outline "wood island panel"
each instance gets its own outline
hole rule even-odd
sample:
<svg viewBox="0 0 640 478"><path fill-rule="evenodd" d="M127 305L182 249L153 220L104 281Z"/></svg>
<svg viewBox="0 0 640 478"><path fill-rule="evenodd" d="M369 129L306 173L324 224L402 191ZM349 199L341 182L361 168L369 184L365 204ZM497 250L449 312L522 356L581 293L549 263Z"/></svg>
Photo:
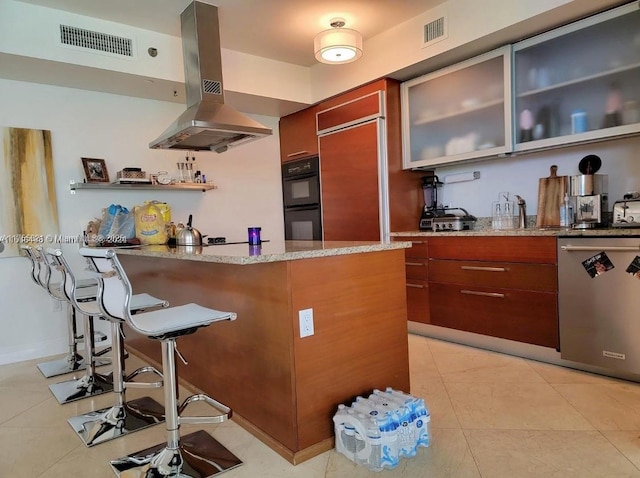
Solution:
<svg viewBox="0 0 640 478"><path fill-rule="evenodd" d="M136 292L145 292L169 300L172 306L192 302L208 307L237 312L236 321L215 323L191 335L178 338L178 347L190 363L186 367L178 360L178 373L180 378L231 407L239 423L292 463L299 463L333 447L333 425L331 419L339 403L351 403L355 396L388 386L409 392L408 347L405 289L404 251L399 249L386 251L244 265L229 264L125 255L119 256ZM156 362L160 363L160 345L127 329L126 346ZM313 308L315 335L299 338L298 310Z"/></svg>

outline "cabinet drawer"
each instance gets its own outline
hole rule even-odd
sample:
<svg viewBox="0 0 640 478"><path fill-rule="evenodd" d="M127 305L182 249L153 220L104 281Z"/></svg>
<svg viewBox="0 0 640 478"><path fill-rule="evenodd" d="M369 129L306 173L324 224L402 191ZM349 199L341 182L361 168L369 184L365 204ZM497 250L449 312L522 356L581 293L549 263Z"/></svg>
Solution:
<svg viewBox="0 0 640 478"><path fill-rule="evenodd" d="M495 288L475 287L429 282L430 316L431 324L497 337L554 348L558 346L557 294L549 292L536 292Z"/></svg>
<svg viewBox="0 0 640 478"><path fill-rule="evenodd" d="M411 242L412 244L411 248L405 250L406 256L408 258L428 258L428 244L426 238L419 238L408 236L398 236L393 238L394 241L405 242Z"/></svg>
<svg viewBox="0 0 640 478"><path fill-rule="evenodd" d="M314 106L281 118L279 126L280 136L280 141L281 161L285 162L297 159L313 156L318 154L318 140L316 132L316 117L317 107Z"/></svg>
<svg viewBox="0 0 640 478"><path fill-rule="evenodd" d="M451 259L512 262L557 264L556 237L535 237L531 236L509 237L473 237L451 236L449 237L437 237L429 238L429 257L437 259Z"/></svg>
<svg viewBox="0 0 640 478"><path fill-rule="evenodd" d="M384 108L383 101L383 93L378 91L335 107L317 112L317 134L321 134L329 132L339 128L358 123L366 119L372 119L383 115Z"/></svg>
<svg viewBox="0 0 640 478"><path fill-rule="evenodd" d="M553 292L557 292L557 270L555 265L549 264L535 264L495 262L446 260L436 259L431 259L428 266L428 276L430 281L478 286Z"/></svg>
<svg viewBox="0 0 640 478"><path fill-rule="evenodd" d="M423 323L427 324L430 323L429 294L429 287L426 281L412 280L407 280L407 319L410 321Z"/></svg>
<svg viewBox="0 0 640 478"><path fill-rule="evenodd" d="M406 279L428 280L428 261L425 259L407 257L405 262L406 274Z"/></svg>

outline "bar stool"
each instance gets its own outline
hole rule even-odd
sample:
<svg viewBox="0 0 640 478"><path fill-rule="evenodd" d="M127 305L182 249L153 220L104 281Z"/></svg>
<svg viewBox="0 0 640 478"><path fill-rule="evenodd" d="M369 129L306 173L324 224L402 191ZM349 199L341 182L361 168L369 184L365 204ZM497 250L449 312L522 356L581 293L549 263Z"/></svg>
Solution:
<svg viewBox="0 0 640 478"><path fill-rule="evenodd" d="M66 356L62 358L37 364L38 368L45 378L49 378L85 369L84 359L78 351L78 344L83 343L83 336L78 334L76 322L76 313L71 304L67 303L67 318L68 344L69 350ZM49 281L50 269L38 249L28 245L20 245L24 254L31 262L31 277L35 284L43 288L53 298L60 301L67 301L57 292L52 294L47 285ZM93 287L95 292L98 282L94 279L83 279L78 281L78 287L82 289ZM96 366L108 365L111 360L97 360ZM61 283L51 283L51 289L60 291ZM108 338L103 334L99 334L98 339L102 341Z"/></svg>
<svg viewBox="0 0 640 478"><path fill-rule="evenodd" d="M60 404L65 404L77 400L96 396L113 390L112 378L108 375L99 374L96 370L94 332L94 318L100 318L100 314L96 304L97 287L92 289L87 293L77 287L77 281L75 275L62 255L58 258L49 263L53 256L40 250L44 263L48 264L51 272L55 271L60 277L61 288L46 287L51 293L58 294L82 317L84 349L86 355L85 364L85 373L81 378L74 377L69 380L49 385L49 388ZM51 281L51 274L48 279Z"/></svg>
<svg viewBox="0 0 640 478"><path fill-rule="evenodd" d="M99 290L100 282L89 301L77 288L75 275L60 249L47 249L46 256L53 263L53 268L62 275L63 290L64 296L83 317L85 341L85 349L88 355L85 374L81 377L51 385L49 388L60 403L66 403L112 391L114 387L113 374L105 375L97 373L94 361L93 336L93 317L103 318L96 300ZM166 305L166 302L145 294L141 294L132 298L135 311L153 307ZM123 352L119 335L114 338L118 349L112 347L114 358L119 362L114 366L118 368L117 372L122 377L121 364L121 359ZM82 434L81 438L86 441ZM118 376L115 381L119 381Z"/></svg>
<svg viewBox="0 0 640 478"><path fill-rule="evenodd" d="M101 274L99 299L106 312L127 322L133 330L150 338L161 341L167 442L111 461L111 465L117 476L176 477L193 477L204 478L240 465L242 462L209 434L202 430L180 437L179 428L182 423L221 423L232 417L231 409L203 393L188 397L178 406L175 354L180 355L176 348L176 338L193 333L199 328L218 321L236 319L236 314L206 308L193 303L132 315L130 309L132 286L114 250L81 248L80 253L89 259L95 270ZM180 416L191 403L201 400L223 413L215 416Z"/></svg>
<svg viewBox="0 0 640 478"><path fill-rule="evenodd" d="M115 401L114 405L109 407L67 419L85 445L90 447L160 423L164 420L164 407L150 397L143 397L127 402L125 394L126 388L159 388L163 385L162 374L152 366L140 367L129 375L125 375L124 365L125 359L125 350L123 342L124 333L122 327L123 321L108 314L101 305L102 301L98 300L90 304L82 303L85 312L89 306L103 318L109 321L111 326L113 367L112 378ZM148 294L137 294L132 297L131 308L133 314L151 308L168 307L168 302L154 297ZM60 249L47 249L46 253L56 265L66 274L73 275ZM138 382L132 380L142 373L152 373L161 379L155 382ZM98 288L93 298L99 297L102 289Z"/></svg>

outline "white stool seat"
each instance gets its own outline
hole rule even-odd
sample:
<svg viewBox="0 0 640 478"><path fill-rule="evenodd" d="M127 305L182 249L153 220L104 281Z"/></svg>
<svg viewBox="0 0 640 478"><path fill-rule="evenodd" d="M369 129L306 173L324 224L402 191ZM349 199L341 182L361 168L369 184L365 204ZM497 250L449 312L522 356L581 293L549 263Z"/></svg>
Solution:
<svg viewBox="0 0 640 478"><path fill-rule="evenodd" d="M201 306L194 303L185 304L185 305L136 314L135 319L136 326L140 331L149 336L160 336L195 328L206 326L214 322L222 320L233 320L237 317L235 313L225 312L219 311Z"/></svg>

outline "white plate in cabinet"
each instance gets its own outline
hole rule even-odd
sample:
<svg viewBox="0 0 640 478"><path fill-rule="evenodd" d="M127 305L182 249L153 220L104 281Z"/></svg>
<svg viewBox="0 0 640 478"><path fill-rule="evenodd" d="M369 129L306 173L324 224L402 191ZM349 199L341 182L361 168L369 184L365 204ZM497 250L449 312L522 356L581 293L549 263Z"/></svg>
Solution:
<svg viewBox="0 0 640 478"><path fill-rule="evenodd" d="M499 155L512 150L511 116L511 90L510 86L511 64L511 50L509 45L427 75L402 83L402 100L403 165L404 169L427 168L438 165Z"/></svg>
<svg viewBox="0 0 640 478"><path fill-rule="evenodd" d="M514 113L515 151L524 151L640 133L640 11L638 3L634 2L517 43L513 46L514 86Z"/></svg>

